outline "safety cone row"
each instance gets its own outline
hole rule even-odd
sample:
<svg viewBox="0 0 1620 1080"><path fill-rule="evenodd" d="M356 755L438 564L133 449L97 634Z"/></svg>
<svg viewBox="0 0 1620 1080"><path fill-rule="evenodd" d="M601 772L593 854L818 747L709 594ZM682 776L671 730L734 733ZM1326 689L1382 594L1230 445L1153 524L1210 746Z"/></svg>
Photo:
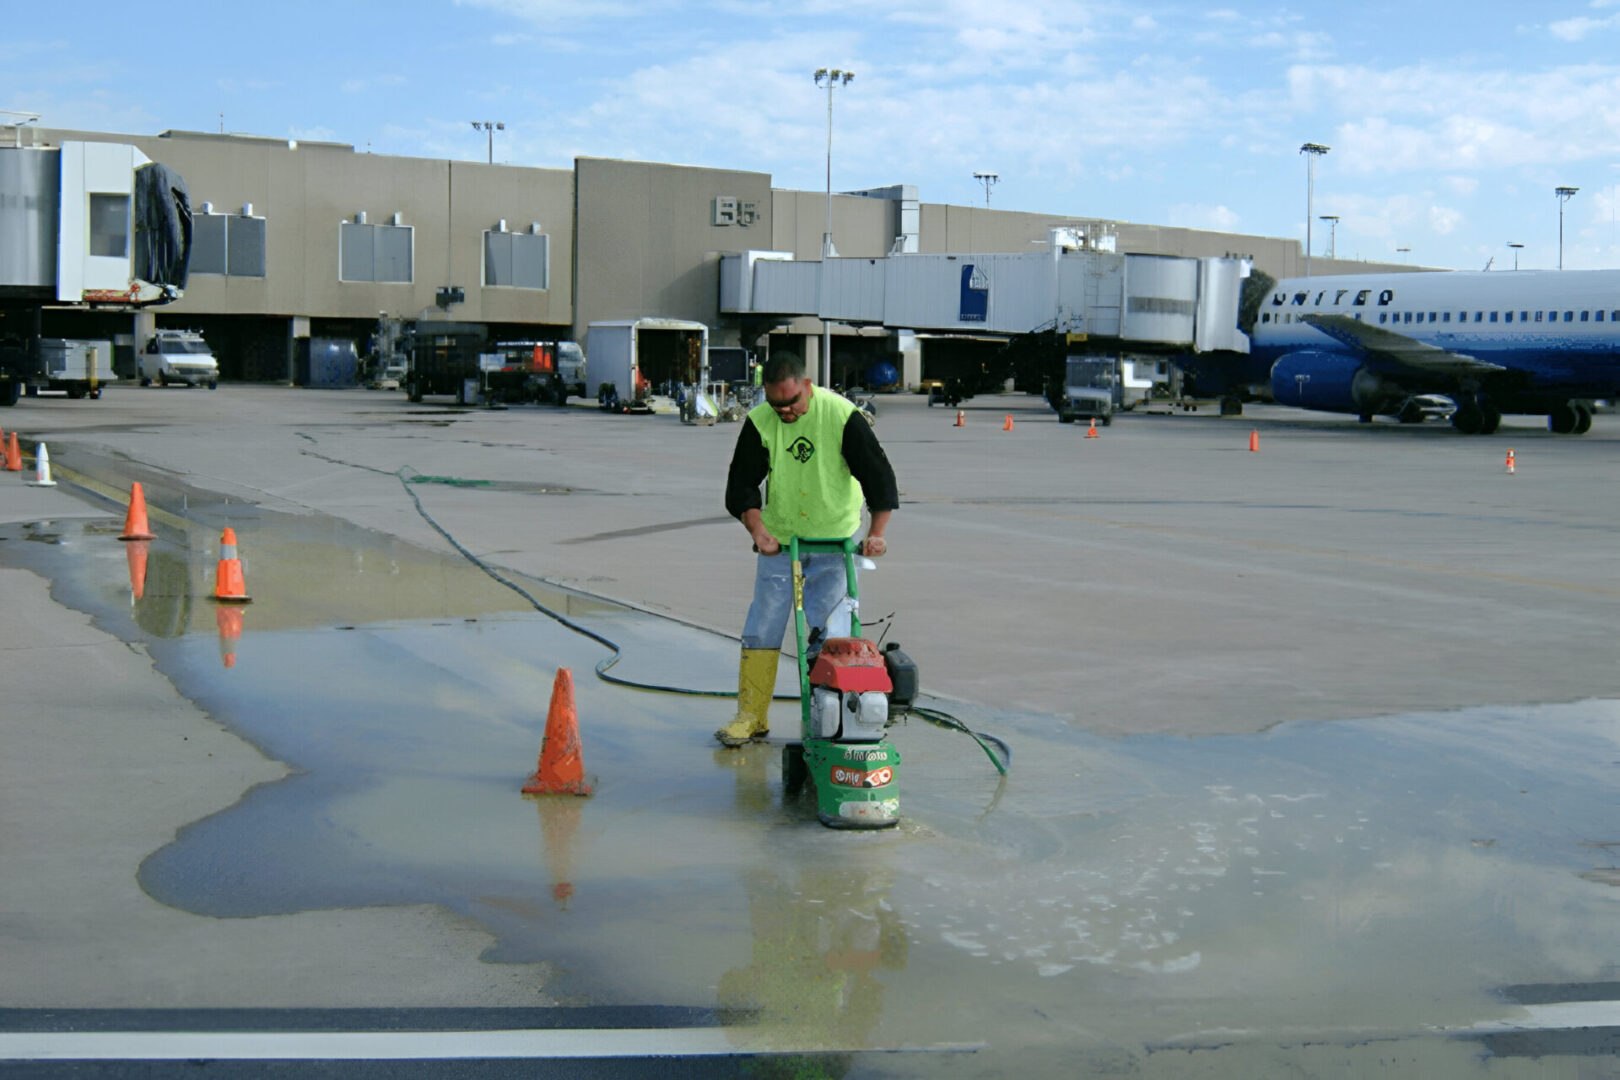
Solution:
<svg viewBox="0 0 1620 1080"><path fill-rule="evenodd" d="M1087 431L1084 437L1088 439L1092 439L1099 438L1100 436L1096 426L1096 419L1092 418Z"/></svg>
<svg viewBox="0 0 1620 1080"><path fill-rule="evenodd" d="M237 552L237 539L233 528L226 527L221 538L221 553L216 570L216 586L214 596L215 601L230 603L249 603L251 598L245 593L245 584L241 564Z"/></svg>
<svg viewBox="0 0 1620 1080"><path fill-rule="evenodd" d="M1510 448L1506 452L1505 469L1507 474L1514 474L1516 470L1516 459L1514 450Z"/></svg>
<svg viewBox="0 0 1620 1080"><path fill-rule="evenodd" d="M957 410L956 419L953 426L958 427L965 427L965 410Z"/></svg>
<svg viewBox="0 0 1620 1080"><path fill-rule="evenodd" d="M592 787L585 778L571 671L567 668L558 668L548 713L546 729L536 771L521 789L524 794L569 794L584 796L591 794Z"/></svg>
<svg viewBox="0 0 1620 1080"><path fill-rule="evenodd" d="M4 471L21 472L23 468L17 433L14 431L10 433L9 441L6 445L4 456Z"/></svg>
<svg viewBox="0 0 1620 1080"><path fill-rule="evenodd" d="M28 482L28 486L43 487L50 487L57 486L51 475L51 470L48 449L45 443L41 442L36 445L36 479Z"/></svg>
<svg viewBox="0 0 1620 1080"><path fill-rule="evenodd" d="M1014 421L1011 414L1006 414L1003 429L1005 431L1010 431L1014 430Z"/></svg>
<svg viewBox="0 0 1620 1080"><path fill-rule="evenodd" d="M1249 439L1248 451L1252 452L1259 452L1259 447L1258 430L1252 430Z"/></svg>
<svg viewBox="0 0 1620 1080"><path fill-rule="evenodd" d="M146 505L142 485L138 482L132 482L131 495L126 517L123 534L118 538L122 541L147 541L156 538L150 529Z"/></svg>

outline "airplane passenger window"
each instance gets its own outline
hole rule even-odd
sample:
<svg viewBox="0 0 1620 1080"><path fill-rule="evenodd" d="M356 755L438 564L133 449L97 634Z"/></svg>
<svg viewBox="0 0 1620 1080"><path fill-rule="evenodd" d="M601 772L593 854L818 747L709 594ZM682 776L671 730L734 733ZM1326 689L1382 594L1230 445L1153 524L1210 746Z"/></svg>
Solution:
<svg viewBox="0 0 1620 1080"><path fill-rule="evenodd" d="M1477 323L1481 322L1483 318L1483 312L1477 311L1474 314L1474 322Z"/></svg>
<svg viewBox="0 0 1620 1080"><path fill-rule="evenodd" d="M1428 315L1428 322L1433 323L1437 321L1437 314L1434 312L1430 312Z"/></svg>
<svg viewBox="0 0 1620 1080"><path fill-rule="evenodd" d="M1584 322L1588 321L1589 312L1583 310L1580 314L1580 321Z"/></svg>
<svg viewBox="0 0 1620 1080"><path fill-rule="evenodd" d="M1379 322L1382 324L1386 322L1388 313L1384 312L1379 312Z"/></svg>
<svg viewBox="0 0 1620 1080"><path fill-rule="evenodd" d="M1535 314L1535 321L1539 323L1539 322L1543 321L1543 313L1538 310Z"/></svg>
<svg viewBox="0 0 1620 1080"><path fill-rule="evenodd" d="M1504 320L1508 323L1512 323L1514 320L1514 314L1511 310L1506 313L1506 319Z"/></svg>
<svg viewBox="0 0 1620 1080"><path fill-rule="evenodd" d="M1601 309L1595 312L1595 321L1600 322L1604 322L1604 313Z"/></svg>
<svg viewBox="0 0 1620 1080"><path fill-rule="evenodd" d="M1620 321L1620 310L1616 310L1611 313L1611 321Z"/></svg>
<svg viewBox="0 0 1620 1080"><path fill-rule="evenodd" d="M1489 320L1492 324L1498 322L1498 312L1493 311L1490 313Z"/></svg>
<svg viewBox="0 0 1620 1080"><path fill-rule="evenodd" d="M1270 313L1263 313L1261 318L1262 323L1270 323Z"/></svg>
<svg viewBox="0 0 1620 1080"><path fill-rule="evenodd" d="M1412 312L1405 312L1402 322L1409 325L1412 321Z"/></svg>
<svg viewBox="0 0 1620 1080"><path fill-rule="evenodd" d="M1447 323L1451 322L1451 313L1448 311L1443 313L1442 322Z"/></svg>
<svg viewBox="0 0 1620 1080"><path fill-rule="evenodd" d="M1563 321L1567 323L1572 321L1573 311L1564 311L1564 319Z"/></svg>
<svg viewBox="0 0 1620 1080"><path fill-rule="evenodd" d="M1519 318L1521 322L1525 322L1529 321L1529 313L1521 310Z"/></svg>

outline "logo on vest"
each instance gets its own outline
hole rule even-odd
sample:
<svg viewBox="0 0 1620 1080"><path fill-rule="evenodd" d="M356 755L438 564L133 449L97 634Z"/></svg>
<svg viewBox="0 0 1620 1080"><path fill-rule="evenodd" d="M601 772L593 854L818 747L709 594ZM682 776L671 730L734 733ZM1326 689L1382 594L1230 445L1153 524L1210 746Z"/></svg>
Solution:
<svg viewBox="0 0 1620 1080"><path fill-rule="evenodd" d="M814 445L806 438L800 435L787 449L788 454L801 464L807 463L814 454Z"/></svg>

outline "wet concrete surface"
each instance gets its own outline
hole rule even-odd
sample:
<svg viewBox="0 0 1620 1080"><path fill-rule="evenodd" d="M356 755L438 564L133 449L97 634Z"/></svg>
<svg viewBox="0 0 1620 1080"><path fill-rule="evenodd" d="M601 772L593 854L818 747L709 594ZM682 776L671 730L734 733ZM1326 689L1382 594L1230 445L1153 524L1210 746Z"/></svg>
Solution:
<svg viewBox="0 0 1620 1080"><path fill-rule="evenodd" d="M152 544L141 599L132 599L130 555L107 519L0 525L0 563L47 576L56 601L93 615L99 628L144 647L183 695L293 772L186 828L139 865L140 887L170 907L215 919L433 903L476 920L495 936L488 964L548 961L558 973L549 990L565 1003L699 1006L750 1019L727 1030L739 1049L981 1046L968 1057L858 1059L850 1075L1054 1075L1067 1071L1255 1075L1284 1063L1397 1061L1430 1075L1508 1075L1507 1060L1445 1033L1518 1014L1498 988L1612 980L1620 947L1613 882L1620 705L1604 701L1281 725L1259 735L1100 737L1041 714L946 705L974 727L1006 738L1016 757L1003 781L968 738L913 719L900 728L904 824L889 834L843 834L819 828L809 799L783 799L777 745L720 751L707 736L730 709L723 701L624 690L591 677L606 650L543 615L469 565L333 519L219 504ZM542 595L625 649L615 675L723 690L735 679L735 641L554 589ZM573 668L592 798L524 799L516 790L535 765L553 672ZM234 623L207 599L221 524L236 526L253 601ZM790 703L772 712L779 739L797 724Z"/></svg>

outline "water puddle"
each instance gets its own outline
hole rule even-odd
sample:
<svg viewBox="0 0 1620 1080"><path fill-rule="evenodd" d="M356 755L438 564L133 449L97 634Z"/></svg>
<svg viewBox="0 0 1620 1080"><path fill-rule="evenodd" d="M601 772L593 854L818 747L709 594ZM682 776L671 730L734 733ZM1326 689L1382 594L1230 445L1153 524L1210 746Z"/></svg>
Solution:
<svg viewBox="0 0 1620 1080"><path fill-rule="evenodd" d="M139 868L142 888L172 907L220 918L431 901L479 920L498 938L488 962L547 960L561 973L552 991L582 1002L695 1004L757 1015L804 1046L853 1047L982 1042L1035 1068L1067 1062L1074 1047L1116 1048L1139 1064L1147 1046L1211 1031L1408 1032L1465 1025L1508 1011L1491 989L1521 983L1613 979L1620 946L1617 792L1620 704L1605 702L1280 726L1257 736L1093 738L1049 717L960 708L957 715L1013 745L1013 770L1002 781L971 740L913 718L899 728L904 824L890 833L844 834L817 827L810 801L783 798L778 745L720 751L708 734L729 716L729 701L624 690L591 675L607 650L546 617L469 565L328 519L233 510L253 605L229 610L209 602L218 520L151 544L136 597L134 554L99 521L0 526L0 564L31 567L53 580L53 595L125 640L142 642L184 695L295 772L186 829ZM624 648L617 676L721 691L735 685L736 642L555 590L536 594ZM573 669L592 798L522 798L517 790L535 766L553 675ZM782 702L772 712L778 738L796 730L796 706Z"/></svg>

